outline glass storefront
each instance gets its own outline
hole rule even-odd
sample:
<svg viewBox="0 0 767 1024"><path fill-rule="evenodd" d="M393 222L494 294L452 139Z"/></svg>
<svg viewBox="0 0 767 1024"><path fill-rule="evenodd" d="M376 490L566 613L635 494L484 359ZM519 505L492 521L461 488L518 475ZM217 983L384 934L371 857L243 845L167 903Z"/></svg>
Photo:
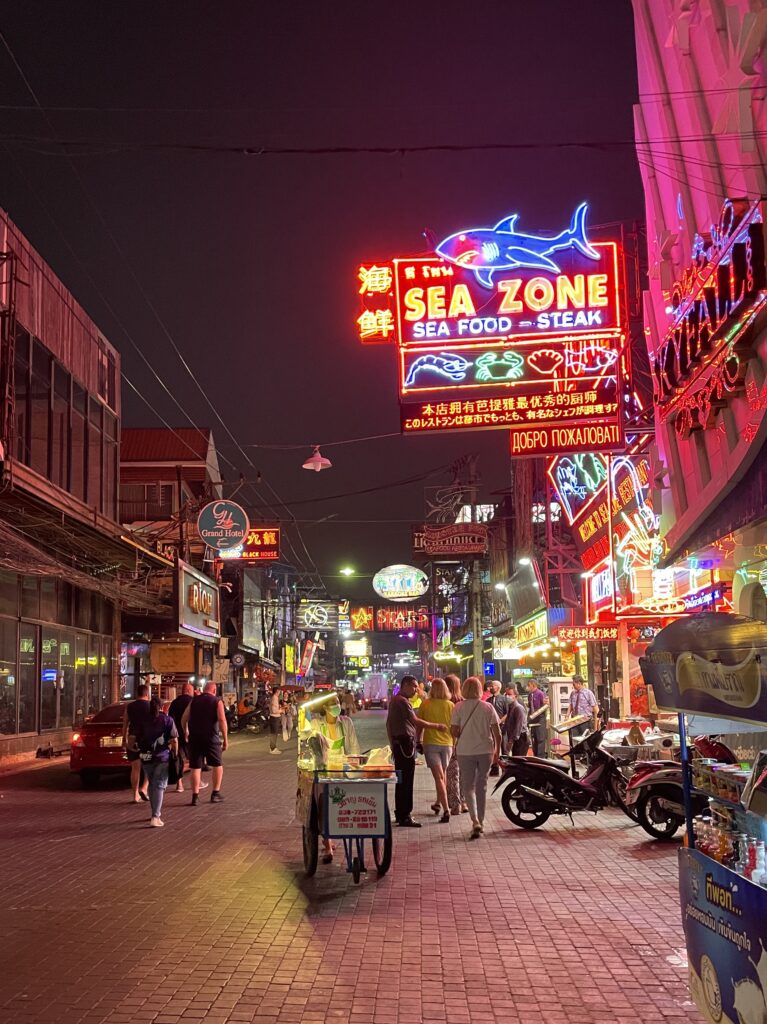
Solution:
<svg viewBox="0 0 767 1024"><path fill-rule="evenodd" d="M85 717L110 703L113 672L111 631L113 609L110 603L98 595L82 591L68 583L50 578L19 577L8 573L0 573L0 737L50 731L78 724Z"/></svg>

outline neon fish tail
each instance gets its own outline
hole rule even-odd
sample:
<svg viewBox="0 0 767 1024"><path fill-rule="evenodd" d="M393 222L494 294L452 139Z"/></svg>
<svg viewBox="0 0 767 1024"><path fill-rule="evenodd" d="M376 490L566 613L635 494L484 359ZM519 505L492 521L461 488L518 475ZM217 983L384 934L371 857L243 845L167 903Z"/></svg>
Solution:
<svg viewBox="0 0 767 1024"><path fill-rule="evenodd" d="M573 245L577 249L586 257L596 260L600 258L600 254L589 244L586 237L585 218L588 206L587 203L582 203L575 211L570 225L569 234Z"/></svg>

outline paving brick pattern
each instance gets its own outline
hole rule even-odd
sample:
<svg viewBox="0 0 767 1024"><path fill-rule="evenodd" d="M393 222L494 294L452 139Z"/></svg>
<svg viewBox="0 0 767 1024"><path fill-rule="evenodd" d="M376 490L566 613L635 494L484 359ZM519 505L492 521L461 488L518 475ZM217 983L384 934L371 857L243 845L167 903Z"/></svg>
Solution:
<svg viewBox="0 0 767 1024"><path fill-rule="evenodd" d="M433 794L425 768L417 772L417 806L424 828L396 831L393 870L380 882L372 875L356 887L340 866L320 867L314 880L302 878L300 831L293 819L294 754L270 757L263 738L236 737L228 755L223 804L188 807L188 795L167 794L165 829L149 829L146 805L131 805L125 785L112 779L94 791L83 791L62 763L0 777L0 1023L5 1024L246 1024L421 1024L493 1024L625 1024L701 1020L688 998L683 940L676 888L676 847L654 844L617 811L549 824L534 834L516 830L503 816L498 798L491 798L486 836L469 843L466 815L443 826L426 813ZM382 716L371 712L362 730L381 729Z"/></svg>

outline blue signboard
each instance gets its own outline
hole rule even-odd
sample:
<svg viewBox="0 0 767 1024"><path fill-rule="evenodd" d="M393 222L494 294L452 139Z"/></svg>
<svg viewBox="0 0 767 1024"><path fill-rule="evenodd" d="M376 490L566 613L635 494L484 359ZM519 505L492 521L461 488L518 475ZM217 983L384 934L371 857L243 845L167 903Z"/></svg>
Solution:
<svg viewBox="0 0 767 1024"><path fill-rule="evenodd" d="M767 919L767 889L753 883L699 852L685 849L679 851L680 871L680 899L689 960L690 992L708 1024L730 1022L761 1022L767 1019L767 957L765 923Z"/></svg>
<svg viewBox="0 0 767 1024"><path fill-rule="evenodd" d="M488 677L494 676L495 672L495 664L492 662L486 662L483 667L484 675Z"/></svg>

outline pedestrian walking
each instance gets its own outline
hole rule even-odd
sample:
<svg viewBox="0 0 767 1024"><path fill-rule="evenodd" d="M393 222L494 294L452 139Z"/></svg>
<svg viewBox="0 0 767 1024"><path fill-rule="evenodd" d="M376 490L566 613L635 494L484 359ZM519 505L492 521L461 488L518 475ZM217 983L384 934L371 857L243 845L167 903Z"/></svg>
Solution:
<svg viewBox="0 0 767 1024"><path fill-rule="evenodd" d="M512 687L506 716L501 724L501 733L512 756L527 756L530 743L527 727L527 711L519 700L517 689Z"/></svg>
<svg viewBox="0 0 767 1024"><path fill-rule="evenodd" d="M417 680L412 675L407 675L402 678L398 694L392 698L388 711L386 725L395 768L398 774L395 790L395 822L401 827L421 827L421 823L414 820L412 816L413 802L413 788L416 760L417 735L418 729L430 727L442 731L449 731L447 726L440 723L432 725L417 716L410 701L417 692Z"/></svg>
<svg viewBox="0 0 767 1024"><path fill-rule="evenodd" d="M150 699L148 715L141 724L137 739L140 761L148 780L148 793L151 811L150 827L164 827L164 822L161 817L164 793L168 782L169 764L171 753L175 756L178 748L178 732L172 717L162 712L160 699L155 696Z"/></svg>
<svg viewBox="0 0 767 1024"><path fill-rule="evenodd" d="M440 731L432 727L428 727L423 730L422 742L425 762L435 780L436 800L431 806L436 815L442 809L441 823L449 823L450 817L447 790L447 770L451 758L453 745L451 733ZM436 724L441 723L450 728L453 708L448 687L443 678L435 678L432 682L428 697L420 706L419 715L422 720Z"/></svg>
<svg viewBox="0 0 767 1024"><path fill-rule="evenodd" d="M178 734L178 746L181 759L181 774L176 785L176 792L184 792L183 779L183 771L184 761L188 762L189 756L182 725L182 721L184 713L194 697L194 685L188 681L183 684L182 691L171 703L168 709L168 713L173 720Z"/></svg>
<svg viewBox="0 0 767 1024"><path fill-rule="evenodd" d="M486 803L487 781L490 768L500 755L501 737L498 716L490 703L482 700L482 682L474 675L465 681L462 688L464 700L454 707L452 714L452 731L460 767L461 784L464 798L467 802L472 823L471 839L478 839L483 832Z"/></svg>
<svg viewBox="0 0 767 1024"><path fill-rule="evenodd" d="M510 693L516 693L513 687L507 689L506 694L501 694L501 684L497 681L492 681L489 686L489 695L486 701L495 709L501 728L502 746L501 751L504 755L510 752L510 743L503 727L512 702ZM498 765L492 765L490 775L495 776L499 774L500 770Z"/></svg>
<svg viewBox="0 0 767 1024"><path fill-rule="evenodd" d="M280 685L275 685L272 690L269 707L270 711L269 727L270 735L270 754L277 754L281 753L277 746L278 738L282 731L282 711L283 707L282 694L282 689Z"/></svg>
<svg viewBox="0 0 767 1024"><path fill-rule="evenodd" d="M460 769L454 743L446 775L448 803L451 815L456 816L462 812L468 812L468 807L462 797L460 782ZM445 681L449 689L451 703L455 706L463 700L460 678L454 674L445 675Z"/></svg>
<svg viewBox="0 0 767 1024"><path fill-rule="evenodd" d="M529 714L528 723L530 731L533 753L534 757L546 757L548 742L548 712L540 710L549 704L548 696L539 685L536 680L531 680L528 686L528 692ZM534 718L531 717L537 712L542 712Z"/></svg>
<svg viewBox="0 0 767 1024"><path fill-rule="evenodd" d="M199 801L202 767L206 762L211 771L212 790L210 802L219 802L224 799L220 792L223 776L223 752L228 748L228 733L224 706L216 691L216 683L211 681L206 684L202 693L195 696L182 716L182 726L188 745L192 792L191 806L196 806Z"/></svg>
<svg viewBox="0 0 767 1024"><path fill-rule="evenodd" d="M123 720L123 734L122 741L126 749L127 759L131 766L130 780L133 798L133 802L148 801L148 781L144 772L142 781L142 765L136 739L150 713L150 688L148 684L142 683L137 686L136 693L136 699L126 705Z"/></svg>

